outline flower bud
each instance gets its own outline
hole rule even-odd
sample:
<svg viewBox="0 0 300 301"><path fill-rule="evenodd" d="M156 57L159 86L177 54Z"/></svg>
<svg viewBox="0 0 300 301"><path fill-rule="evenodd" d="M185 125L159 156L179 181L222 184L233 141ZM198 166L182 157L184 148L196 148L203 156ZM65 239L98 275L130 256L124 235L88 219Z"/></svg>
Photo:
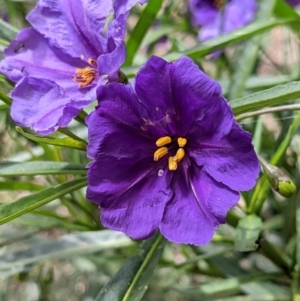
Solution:
<svg viewBox="0 0 300 301"><path fill-rule="evenodd" d="M292 197L296 192L296 187L295 185L287 173L281 169L267 162L263 159L259 158L265 174L267 177L273 189L279 193L281 195L285 197Z"/></svg>

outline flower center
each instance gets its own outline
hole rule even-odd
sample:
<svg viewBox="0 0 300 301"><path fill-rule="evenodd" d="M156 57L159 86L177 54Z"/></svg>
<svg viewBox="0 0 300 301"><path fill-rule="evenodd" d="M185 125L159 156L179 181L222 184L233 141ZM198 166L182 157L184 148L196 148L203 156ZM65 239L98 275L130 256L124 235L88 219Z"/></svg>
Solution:
<svg viewBox="0 0 300 301"><path fill-rule="evenodd" d="M185 138L180 137L177 139L177 143L179 147L175 155L176 156L170 156L168 159L168 166L169 170L173 171L177 170L178 164L184 158L185 154L184 146L187 144L187 139ZM156 142L156 144L159 148L154 152L154 161L158 161L159 160L167 154L169 150L166 146L167 145L171 143L172 141L171 137L167 136L159 138Z"/></svg>
<svg viewBox="0 0 300 301"><path fill-rule="evenodd" d="M88 62L92 67L88 67L79 69L76 69L75 74L76 72L76 76L72 77L72 80L79 83L79 88L85 87L93 82L97 74L97 69L96 71L97 66L97 62L95 60L91 59L89 59Z"/></svg>
<svg viewBox="0 0 300 301"><path fill-rule="evenodd" d="M213 0L213 6L217 8L219 10L225 5L227 1L223 0Z"/></svg>

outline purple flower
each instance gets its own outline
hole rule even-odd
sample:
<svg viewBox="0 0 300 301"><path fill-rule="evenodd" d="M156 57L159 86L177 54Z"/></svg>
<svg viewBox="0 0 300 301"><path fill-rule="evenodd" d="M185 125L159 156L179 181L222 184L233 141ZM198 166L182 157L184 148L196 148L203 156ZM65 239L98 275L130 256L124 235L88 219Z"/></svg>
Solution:
<svg viewBox="0 0 300 301"><path fill-rule="evenodd" d="M251 135L243 130L235 121L231 108L221 94L221 86L206 75L187 57L183 57L174 63L169 63L160 58L153 56L139 72L136 78L135 87L113 83L98 88L99 105L87 119L89 134L88 156L94 160L89 165L87 197L101 207L101 219L104 226L115 230L122 231L134 239L144 239L151 236L158 228L165 237L174 242L202 245L210 241L218 225L225 222L226 212L239 201L239 190L250 190L254 185L259 173L259 164L251 142Z"/></svg>
<svg viewBox="0 0 300 301"><path fill-rule="evenodd" d="M224 0L190 0L189 3L193 22L195 26L202 26L198 36L201 41L217 37L225 33L227 33L243 27L249 23L254 19L256 10L258 6L255 0L227 0L226 5Z"/></svg>
<svg viewBox="0 0 300 301"><path fill-rule="evenodd" d="M119 76L119 69L125 59L126 53L124 39L127 11L132 5L139 1L125 1L115 0L116 18L109 25L106 35L103 33L107 19L113 7L112 1L76 0L40 0L32 12L26 18L33 27L22 30L4 52L6 58L0 63L0 72L17 84L11 95L13 99L11 110L12 117L18 125L32 128L38 134L46 135L51 133L59 127L64 127L78 114L81 109L88 105L96 99L96 87L105 84L109 81L117 81Z"/></svg>
<svg viewBox="0 0 300 301"><path fill-rule="evenodd" d="M118 18L119 15L126 14L132 7L138 3L143 4L147 3L150 0L115 0L114 3L114 8L115 14Z"/></svg>
<svg viewBox="0 0 300 301"><path fill-rule="evenodd" d="M286 2L290 5L294 7L298 5L300 5L300 0L286 0Z"/></svg>

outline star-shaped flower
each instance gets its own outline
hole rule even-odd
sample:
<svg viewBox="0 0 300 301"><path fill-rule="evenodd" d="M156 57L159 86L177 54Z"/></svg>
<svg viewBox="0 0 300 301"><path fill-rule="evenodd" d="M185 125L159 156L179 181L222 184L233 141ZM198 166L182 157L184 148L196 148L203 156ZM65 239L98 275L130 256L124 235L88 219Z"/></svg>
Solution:
<svg viewBox="0 0 300 301"><path fill-rule="evenodd" d="M64 127L78 114L80 110L95 100L97 86L105 84L110 81L119 81L119 69L125 59L126 53L124 41L127 12L138 0L117 1L113 2L104 0L40 0L32 12L27 16L27 20L34 27L22 30L4 52L5 58L0 64L0 72L17 84L11 94L13 101L11 112L12 117L18 125L31 128L36 132L43 135L50 134L59 127ZM113 8L116 10L112 21L106 30L107 17L111 14Z"/></svg>
<svg viewBox="0 0 300 301"><path fill-rule="evenodd" d="M240 197L237 191L252 189L259 174L259 164L251 142L251 135L243 130L235 121L231 108L221 94L221 86L205 74L187 57L183 57L174 63L169 63L160 58L153 56L139 72L136 76L135 87L114 83L98 88L99 105L87 119L89 134L88 156L93 160L89 165L87 198L100 206L102 223L106 227L123 232L135 239L144 239L151 236L158 228L165 237L174 242L202 245L210 241L219 224L224 223L227 211L236 204Z"/></svg>
<svg viewBox="0 0 300 301"><path fill-rule="evenodd" d="M202 41L217 37L225 33L227 33L243 27L252 21L253 21L258 6L255 0L226 0L228 1L220 0L190 0L189 3L194 25L201 26L198 38Z"/></svg>

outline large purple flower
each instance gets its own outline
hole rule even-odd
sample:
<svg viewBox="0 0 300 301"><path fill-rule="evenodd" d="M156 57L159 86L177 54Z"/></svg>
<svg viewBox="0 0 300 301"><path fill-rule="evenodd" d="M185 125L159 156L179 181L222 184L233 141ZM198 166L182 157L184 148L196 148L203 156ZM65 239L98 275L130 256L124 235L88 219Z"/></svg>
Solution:
<svg viewBox="0 0 300 301"><path fill-rule="evenodd" d="M26 18L33 27L22 30L15 39L4 52L5 58L0 64L0 72L17 84L11 95L13 99L11 110L12 117L18 125L29 127L39 134L50 134L59 126L64 127L78 114L81 109L96 100L96 87L111 81L117 81L119 76L119 69L125 59L126 53L124 39L127 11L134 4L142 1L134 0L121 1L91 0L40 0L34 10ZM107 19L113 8L113 4L116 11L114 20L110 23L106 33L104 33Z"/></svg>
<svg viewBox="0 0 300 301"><path fill-rule="evenodd" d="M254 19L257 6L256 0L227 0L226 5L224 0L189 0L190 10L191 11L194 25L202 27L199 33L199 40L207 40L235 30L243 27L249 23Z"/></svg>
<svg viewBox="0 0 300 301"><path fill-rule="evenodd" d="M169 63L160 58L153 56L139 72L136 78L135 87L114 83L98 88L99 105L87 119L89 134L88 156L94 160L89 165L87 198L97 203L101 209L101 219L104 226L123 232L135 239L149 238L158 228L165 237L174 242L201 245L209 241L220 223L224 223L227 211L239 201L239 190L250 190L254 185L259 172L259 164L251 143L251 135L243 130L235 121L231 108L221 94L220 85L206 75L187 57L183 57L174 63Z"/></svg>

